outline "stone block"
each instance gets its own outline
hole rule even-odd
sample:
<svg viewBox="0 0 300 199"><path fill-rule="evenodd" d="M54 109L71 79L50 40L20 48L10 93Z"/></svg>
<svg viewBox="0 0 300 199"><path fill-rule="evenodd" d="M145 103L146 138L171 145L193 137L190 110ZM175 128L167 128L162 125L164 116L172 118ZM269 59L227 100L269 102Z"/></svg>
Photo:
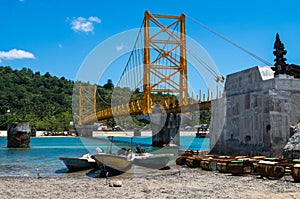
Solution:
<svg viewBox="0 0 300 199"><path fill-rule="evenodd" d="M212 102L212 117L210 130L211 138L210 144L211 148L211 153L226 155L231 155L235 154L242 155L269 155L281 157L283 149L290 135L289 130L290 126L295 125L300 121L300 79L292 78L284 75L274 79L274 71L268 66L263 67L259 66L228 75L226 79L224 97Z"/></svg>

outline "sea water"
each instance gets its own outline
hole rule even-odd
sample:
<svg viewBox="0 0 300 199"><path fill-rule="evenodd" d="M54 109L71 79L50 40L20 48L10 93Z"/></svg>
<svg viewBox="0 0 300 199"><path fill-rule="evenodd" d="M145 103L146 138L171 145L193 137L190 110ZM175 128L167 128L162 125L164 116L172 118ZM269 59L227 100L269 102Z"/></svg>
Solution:
<svg viewBox="0 0 300 199"><path fill-rule="evenodd" d="M63 162L58 157L79 157L87 153L97 153L96 148L97 147L101 148L104 152L110 150L107 138L100 138L64 137L31 137L30 148L23 149L7 148L7 137L0 137L0 176L27 176L32 177L40 175L41 176L57 176L65 174L68 171ZM146 137L142 136L140 137L134 137L133 139L126 137L114 137L112 148L113 152L123 147L128 148L130 147L132 141L132 146L141 145L147 153L156 149L151 146L151 137ZM180 141L181 145L180 150L209 150L209 138L196 138L193 136L181 136Z"/></svg>

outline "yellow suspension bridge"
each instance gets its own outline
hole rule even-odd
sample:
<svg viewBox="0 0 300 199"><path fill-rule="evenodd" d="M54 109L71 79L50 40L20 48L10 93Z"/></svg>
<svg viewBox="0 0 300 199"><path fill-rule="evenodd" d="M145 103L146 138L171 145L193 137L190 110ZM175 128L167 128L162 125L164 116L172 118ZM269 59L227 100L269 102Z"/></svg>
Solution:
<svg viewBox="0 0 300 199"><path fill-rule="evenodd" d="M180 113L187 113L198 110L210 110L212 96L218 98L221 94L217 87L216 93L213 94L209 89L207 95L200 92L197 96L193 93L189 97L188 90L188 69L186 35L185 15L175 16L152 14L146 11L143 22L127 63L119 81L115 87L110 106L103 108L97 108L97 86L84 83L80 83L78 90L79 99L78 122L79 125L90 124L98 121L130 115L151 114L154 106L158 104L167 112ZM214 77L216 81L216 85L224 80L224 77L215 72L199 58L195 58L207 68ZM118 88L128 88L128 96L125 101L119 99L125 96L118 96ZM137 91L141 92L140 99L131 99L132 94Z"/></svg>

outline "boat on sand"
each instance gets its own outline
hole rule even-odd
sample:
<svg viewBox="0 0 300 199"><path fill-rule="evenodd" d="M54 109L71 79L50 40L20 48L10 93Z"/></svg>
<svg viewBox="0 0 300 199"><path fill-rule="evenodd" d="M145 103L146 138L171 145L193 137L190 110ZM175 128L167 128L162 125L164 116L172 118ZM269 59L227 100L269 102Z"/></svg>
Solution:
<svg viewBox="0 0 300 199"><path fill-rule="evenodd" d="M90 157L93 158L99 166L101 170L101 174L103 170L104 171L106 176L107 175L118 175L122 173L126 172L130 170L132 166L132 161L133 155L132 150L128 149L122 148L116 153L112 153L112 147L113 143L112 142L114 137L117 136L122 136L128 137L128 136L121 133L107 133L101 135L109 137L108 138L108 144L107 153L95 154L94 154ZM131 140L132 142L132 138L131 136Z"/></svg>
<svg viewBox="0 0 300 199"><path fill-rule="evenodd" d="M170 160L174 155L175 154L156 154L146 153L143 153L139 154L135 154L134 158L133 159L133 164L139 166L154 169L162 169L166 167Z"/></svg>
<svg viewBox="0 0 300 199"><path fill-rule="evenodd" d="M84 154L83 156L78 158L66 157L59 157L60 160L62 160L70 172L80 171L89 169L98 168L98 166L95 160L90 157L92 156L88 153L89 154Z"/></svg>

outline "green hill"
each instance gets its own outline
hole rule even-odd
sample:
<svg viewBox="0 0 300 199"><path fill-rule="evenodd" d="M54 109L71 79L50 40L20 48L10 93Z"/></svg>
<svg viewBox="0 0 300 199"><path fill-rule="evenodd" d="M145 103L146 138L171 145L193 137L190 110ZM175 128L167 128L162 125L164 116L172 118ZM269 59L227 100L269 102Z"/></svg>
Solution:
<svg viewBox="0 0 300 199"><path fill-rule="evenodd" d="M72 99L72 93L74 82L68 80L63 77L59 78L55 76L51 76L48 72L43 75L38 72L34 72L30 69L26 68L19 70L14 70L8 66L4 67L0 65L0 88L1 86L0 95L0 129L6 129L8 123L15 122L28 122L39 130L58 131L66 130L70 127L69 123L73 120L71 107Z"/></svg>

